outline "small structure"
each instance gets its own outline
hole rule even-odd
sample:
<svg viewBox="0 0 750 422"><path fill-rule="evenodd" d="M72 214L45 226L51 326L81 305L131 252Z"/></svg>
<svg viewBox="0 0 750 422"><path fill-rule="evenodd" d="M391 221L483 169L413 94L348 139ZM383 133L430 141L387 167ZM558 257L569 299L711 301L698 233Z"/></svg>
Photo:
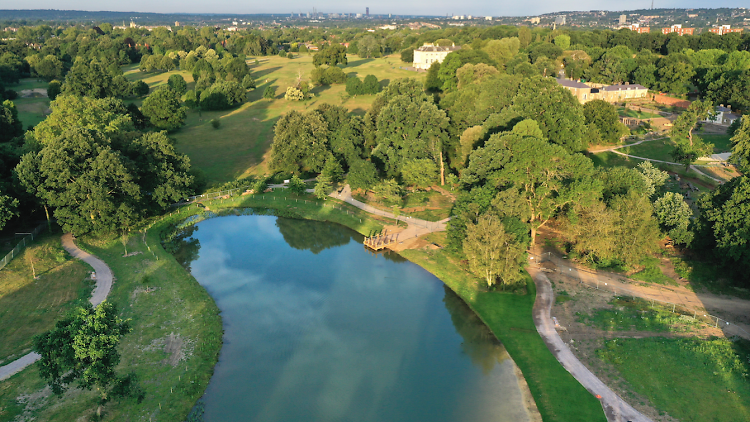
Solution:
<svg viewBox="0 0 750 422"><path fill-rule="evenodd" d="M681 36L684 35L693 35L695 28L683 28L681 24L675 24L668 28L662 28L662 33L666 35L671 33L675 33Z"/></svg>
<svg viewBox="0 0 750 422"><path fill-rule="evenodd" d="M388 234L387 232L384 234L379 234L365 238L363 242L364 245L369 248L376 251L382 250L396 242L398 238L397 234L393 233Z"/></svg>
<svg viewBox="0 0 750 422"><path fill-rule="evenodd" d="M741 116L737 114L733 113L730 105L725 106L722 104L714 108L714 114L709 116L704 122L719 125L729 126L736 120L740 118Z"/></svg>
<svg viewBox="0 0 750 422"><path fill-rule="evenodd" d="M438 46L431 43L426 43L414 51L413 68L427 70L435 62L441 63L449 53L462 49L454 45L450 46Z"/></svg>
<svg viewBox="0 0 750 422"><path fill-rule="evenodd" d="M732 29L730 25L723 25L714 28L710 28L709 31L718 35L722 35L730 33L739 32L741 33L744 30L740 28L736 28Z"/></svg>

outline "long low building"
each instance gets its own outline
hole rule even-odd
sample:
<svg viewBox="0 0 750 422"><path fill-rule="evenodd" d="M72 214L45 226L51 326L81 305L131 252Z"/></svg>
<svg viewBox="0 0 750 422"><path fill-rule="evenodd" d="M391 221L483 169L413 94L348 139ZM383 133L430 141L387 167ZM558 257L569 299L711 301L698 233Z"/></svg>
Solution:
<svg viewBox="0 0 750 422"><path fill-rule="evenodd" d="M558 78L557 81L561 86L567 89L583 104L589 101L597 99L612 102L624 101L628 99L643 98L647 97L648 89L642 85L625 83L606 86L596 88L579 81Z"/></svg>
<svg viewBox="0 0 750 422"><path fill-rule="evenodd" d="M428 70L431 66L435 62L441 63L449 53L461 49L461 46L438 46L430 43L426 43L414 51L413 66L414 68Z"/></svg>

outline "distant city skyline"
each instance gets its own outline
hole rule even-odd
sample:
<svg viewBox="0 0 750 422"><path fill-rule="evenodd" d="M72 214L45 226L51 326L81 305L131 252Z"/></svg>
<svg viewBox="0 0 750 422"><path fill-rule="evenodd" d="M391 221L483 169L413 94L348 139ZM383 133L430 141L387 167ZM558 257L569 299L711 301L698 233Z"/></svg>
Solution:
<svg viewBox="0 0 750 422"><path fill-rule="evenodd" d="M23 9L46 9L99 11L174 13L261 14L273 13L281 15L292 13L308 13L315 7L319 13L365 13L369 6L370 15L426 15L443 16L447 14L460 15L493 16L516 16L535 15L567 11L608 10L613 11L624 10L647 9L651 7L651 0L641 0L633 2L606 0L553 1L545 0L534 2L492 2L476 0L468 0L459 2L444 0L423 0L407 2L388 0L355 2L340 0L289 0L277 2L252 2L254 3L228 1L222 2L210 2L190 0L134 0L127 2L107 0L72 0L61 2L57 0L29 0L13 4ZM709 2L702 0L655 0L654 8L734 8L747 6L747 0L720 0Z"/></svg>

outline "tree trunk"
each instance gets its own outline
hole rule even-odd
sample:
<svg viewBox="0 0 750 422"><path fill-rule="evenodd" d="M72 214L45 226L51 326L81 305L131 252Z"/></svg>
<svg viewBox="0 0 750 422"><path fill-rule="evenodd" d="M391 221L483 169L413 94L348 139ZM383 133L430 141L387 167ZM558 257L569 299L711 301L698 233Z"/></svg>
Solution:
<svg viewBox="0 0 750 422"><path fill-rule="evenodd" d="M51 233L51 225L50 218L47 206L45 203L44 208L48 225L48 229Z"/></svg>
<svg viewBox="0 0 750 422"><path fill-rule="evenodd" d="M440 155L440 168L441 182L441 186L444 186L445 183L444 170L443 154L441 150Z"/></svg>

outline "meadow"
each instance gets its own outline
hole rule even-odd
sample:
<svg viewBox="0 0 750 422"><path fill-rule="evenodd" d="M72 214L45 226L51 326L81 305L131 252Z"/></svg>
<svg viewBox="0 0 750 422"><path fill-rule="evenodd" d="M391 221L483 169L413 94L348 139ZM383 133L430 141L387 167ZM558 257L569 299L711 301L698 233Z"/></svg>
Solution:
<svg viewBox="0 0 750 422"><path fill-rule="evenodd" d="M347 96L343 84L315 87L312 91L314 98L301 102L291 102L284 99L286 88L295 84L298 79L308 80L313 68L312 55L302 54L292 59L276 56L247 59L251 74L256 81L256 88L248 93L247 102L231 110L219 111L189 111L185 125L171 135L177 142L177 149L190 157L192 165L203 172L212 186L252 175L264 175L267 171L266 157L273 139L273 126L280 116L292 110L305 112L316 108L319 104L326 103L345 107L351 112L363 115L374 100L375 95ZM356 76L361 79L370 74L376 76L384 86L394 79L409 77L423 79L425 74L399 69L402 64L396 55L377 59L367 59L349 55L347 66L339 65L348 76ZM132 81L143 80L153 89L166 82L169 76L176 73L183 75L190 89L194 86L192 77L188 72L178 71L159 73L142 73L135 66L125 69L125 77ZM276 97L272 100L262 99L263 91L269 86L276 87ZM210 123L214 119L220 119L220 128L214 129Z"/></svg>

